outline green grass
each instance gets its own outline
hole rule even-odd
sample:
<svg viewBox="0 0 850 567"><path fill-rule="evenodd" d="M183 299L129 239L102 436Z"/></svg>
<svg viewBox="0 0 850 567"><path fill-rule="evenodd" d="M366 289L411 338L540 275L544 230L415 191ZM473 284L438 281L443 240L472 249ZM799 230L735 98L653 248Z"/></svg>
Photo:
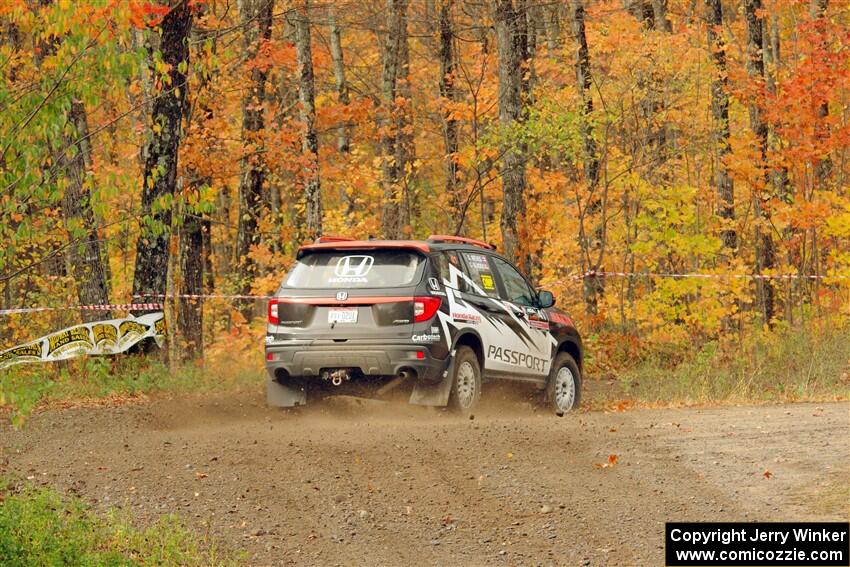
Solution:
<svg viewBox="0 0 850 567"><path fill-rule="evenodd" d="M38 405L58 401L136 396L162 392L175 393L208 392L247 386L259 387L264 382L264 371L253 361L230 361L206 367L187 363L171 370L153 354L147 357L132 355L120 355L113 357L94 357L74 359L57 363L21 364L0 371L0 407L11 408L13 424L20 425Z"/></svg>
<svg viewBox="0 0 850 567"><path fill-rule="evenodd" d="M192 566L237 565L243 559L231 553L219 550L205 537L200 537L186 529L179 519L173 516L165 516L149 527L142 529L136 528L125 518L116 512L100 515L91 510L79 499L64 497L53 490L29 488L8 491L6 482L0 485L0 563L9 567L68 565L81 566L178 565Z"/></svg>
<svg viewBox="0 0 850 567"><path fill-rule="evenodd" d="M724 344L714 341L706 342L672 363L670 356L649 354L642 362L617 374L619 397L650 404L679 404L814 401L846 399L850 390L850 327L823 325L758 333L742 340Z"/></svg>

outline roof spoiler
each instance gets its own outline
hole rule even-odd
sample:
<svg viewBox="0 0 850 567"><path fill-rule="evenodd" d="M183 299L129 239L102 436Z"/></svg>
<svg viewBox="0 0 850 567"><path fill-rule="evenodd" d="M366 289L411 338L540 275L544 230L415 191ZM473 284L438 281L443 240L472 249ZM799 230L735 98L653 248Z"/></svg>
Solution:
<svg viewBox="0 0 850 567"><path fill-rule="evenodd" d="M428 241L441 242L451 242L472 245L491 250L495 250L495 246L486 242L474 239L459 236L447 235L432 235L428 237Z"/></svg>
<svg viewBox="0 0 850 567"><path fill-rule="evenodd" d="M317 238L314 242L316 244L326 243L333 242L339 242L352 241L356 239L347 237L337 236L325 235Z"/></svg>

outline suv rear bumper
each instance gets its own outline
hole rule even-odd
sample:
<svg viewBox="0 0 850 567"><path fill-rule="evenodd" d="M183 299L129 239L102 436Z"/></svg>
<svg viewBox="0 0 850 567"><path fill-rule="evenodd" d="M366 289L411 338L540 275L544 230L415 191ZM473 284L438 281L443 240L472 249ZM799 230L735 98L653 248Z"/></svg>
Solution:
<svg viewBox="0 0 850 567"><path fill-rule="evenodd" d="M350 341L343 343L316 341L280 341L266 344L265 351L266 368L271 378L283 384L289 377L320 379L324 370L341 368L358 369L366 376L397 376L404 370L415 372L417 380L427 383L435 383L441 380L448 363L448 357L441 359L433 356L428 344L408 342L387 343L383 342L356 342ZM418 358L416 353L422 353L423 358Z"/></svg>

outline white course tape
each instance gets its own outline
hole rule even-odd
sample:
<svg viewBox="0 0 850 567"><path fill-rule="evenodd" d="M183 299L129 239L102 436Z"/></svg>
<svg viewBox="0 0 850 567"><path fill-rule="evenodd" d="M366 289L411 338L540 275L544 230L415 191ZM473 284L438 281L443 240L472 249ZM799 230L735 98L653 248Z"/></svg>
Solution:
<svg viewBox="0 0 850 567"><path fill-rule="evenodd" d="M18 346L0 352L0 369L20 363L56 361L67 359L82 355L108 355L124 352L145 339L152 338L161 346L166 335L165 321L163 312L145 314L141 316L107 320L73 326Z"/></svg>
<svg viewBox="0 0 850 567"><path fill-rule="evenodd" d="M742 279L765 280L850 280L850 275L817 275L795 274L715 274L687 273L677 274L673 273L639 272L635 273L600 271L590 270L584 273L572 275L546 283L546 285L551 285L591 278L608 278L613 277L636 278L659 278L682 279L692 278L697 279Z"/></svg>
<svg viewBox="0 0 850 567"><path fill-rule="evenodd" d="M162 310L164 306L160 303L143 303L141 304L117 304L95 305L68 306L62 307L43 307L21 308L4 309L0 311L0 316L5 315L53 311L84 310L98 311L119 310Z"/></svg>
<svg viewBox="0 0 850 567"><path fill-rule="evenodd" d="M274 298L276 296L252 295L224 294L145 294L133 296L134 298L143 299L149 298L164 299L168 298L169 299L177 298L182 299L230 299L253 300L266 300Z"/></svg>
<svg viewBox="0 0 850 567"><path fill-rule="evenodd" d="M635 273L600 271L591 271L567 276L556 280L546 282L542 285L549 286L592 278L603 278L622 277L627 278L714 279L791 280L850 280L850 275L817 275L795 274L731 274L673 273L639 272ZM133 303L127 304L50 307L17 308L0 310L0 316L48 311L85 310L127 310L131 311L158 310L165 308L162 303ZM149 299L163 300L168 299L214 299L237 300L268 300L276 297L264 295L215 294L145 294L134 296L134 299L145 301Z"/></svg>

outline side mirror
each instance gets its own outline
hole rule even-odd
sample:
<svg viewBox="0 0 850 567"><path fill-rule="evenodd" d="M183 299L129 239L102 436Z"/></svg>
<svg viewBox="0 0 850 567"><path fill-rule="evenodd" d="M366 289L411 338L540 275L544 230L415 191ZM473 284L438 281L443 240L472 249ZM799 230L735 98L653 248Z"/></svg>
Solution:
<svg viewBox="0 0 850 567"><path fill-rule="evenodd" d="M538 292L538 302L540 308L547 308L551 307L555 305L555 298L553 294L549 291L542 290Z"/></svg>

